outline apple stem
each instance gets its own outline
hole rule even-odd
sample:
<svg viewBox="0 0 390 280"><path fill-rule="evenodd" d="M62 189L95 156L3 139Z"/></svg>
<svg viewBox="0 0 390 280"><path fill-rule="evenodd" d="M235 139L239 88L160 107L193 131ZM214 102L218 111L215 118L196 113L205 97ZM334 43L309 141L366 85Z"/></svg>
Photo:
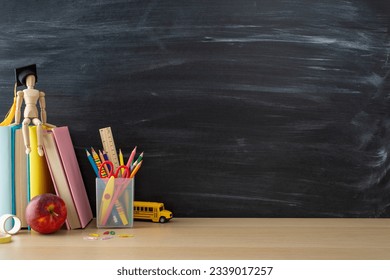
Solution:
<svg viewBox="0 0 390 280"><path fill-rule="evenodd" d="M58 214L54 211L54 205L51 205L47 208L50 213L51 214L55 215L57 217L60 215Z"/></svg>

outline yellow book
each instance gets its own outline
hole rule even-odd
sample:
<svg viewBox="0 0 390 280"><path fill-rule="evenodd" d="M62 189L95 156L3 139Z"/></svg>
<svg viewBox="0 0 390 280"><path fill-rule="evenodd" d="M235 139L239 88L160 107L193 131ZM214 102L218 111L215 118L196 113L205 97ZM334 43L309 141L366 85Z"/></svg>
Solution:
<svg viewBox="0 0 390 280"><path fill-rule="evenodd" d="M29 126L29 134L31 151L29 155L29 171L30 193L30 199L38 195L45 193L55 193L53 184L50 173L45 156L39 156L37 149L37 139L36 126Z"/></svg>

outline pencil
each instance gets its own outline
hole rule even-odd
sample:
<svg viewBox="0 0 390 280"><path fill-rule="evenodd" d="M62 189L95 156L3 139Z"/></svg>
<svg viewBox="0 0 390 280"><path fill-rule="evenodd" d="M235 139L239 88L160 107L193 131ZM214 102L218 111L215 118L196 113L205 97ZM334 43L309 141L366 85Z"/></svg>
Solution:
<svg viewBox="0 0 390 280"><path fill-rule="evenodd" d="M102 151L103 155L103 156L105 160L106 161L110 160L109 159L107 154L103 149L103 153Z"/></svg>
<svg viewBox="0 0 390 280"><path fill-rule="evenodd" d="M94 160L88 150L86 148L86 153L89 161L97 177L99 177L99 173L98 175L99 172Z"/></svg>
<svg viewBox="0 0 390 280"><path fill-rule="evenodd" d="M134 178L134 177L140 168L142 164L142 159L135 167L130 176L130 178Z"/></svg>
<svg viewBox="0 0 390 280"><path fill-rule="evenodd" d="M130 170L131 172L131 167L133 163L134 158L136 153L137 146L135 146L135 147L131 153L127 163L126 165Z"/></svg>
<svg viewBox="0 0 390 280"><path fill-rule="evenodd" d="M122 152L120 148L119 151L119 157L120 165L124 165L123 153Z"/></svg>
<svg viewBox="0 0 390 280"><path fill-rule="evenodd" d="M120 165L123 166L124 164L123 154L120 148L119 150L119 157ZM122 177L124 172L124 171L122 168L121 171Z"/></svg>
<svg viewBox="0 0 390 280"><path fill-rule="evenodd" d="M102 163L105 161L103 154L101 150L98 150L99 157Z"/></svg>
<svg viewBox="0 0 390 280"><path fill-rule="evenodd" d="M99 150L98 153L99 153L99 157L103 165L104 160L105 161L107 160L105 159L101 150ZM109 165L105 165L104 168L104 169L107 175L109 173L108 166Z"/></svg>
<svg viewBox="0 0 390 280"><path fill-rule="evenodd" d="M92 156L95 162L97 167L99 168L97 169L101 169L101 173L103 178L106 178L107 176L107 175L104 168L101 168L102 162L101 162L99 157L95 150L92 148L91 147Z"/></svg>
<svg viewBox="0 0 390 280"><path fill-rule="evenodd" d="M131 169L132 171L136 166L137 164L143 160L143 158L144 152L142 152L134 163L132 164Z"/></svg>

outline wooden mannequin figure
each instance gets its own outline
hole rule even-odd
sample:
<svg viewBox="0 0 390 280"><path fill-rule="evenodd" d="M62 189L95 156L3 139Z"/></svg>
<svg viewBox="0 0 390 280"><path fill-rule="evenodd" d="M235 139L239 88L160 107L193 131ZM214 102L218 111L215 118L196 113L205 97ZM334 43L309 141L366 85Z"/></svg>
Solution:
<svg viewBox="0 0 390 280"><path fill-rule="evenodd" d="M24 67L15 69L15 71L17 86L24 85L28 88L17 92L15 119L16 124L20 124L21 114L21 109L23 101L25 102L24 117L22 124L22 130L24 142L26 149L26 154L31 153L29 133L29 127L31 120L36 127L37 125L37 132L38 154L42 157L44 153L42 143L43 143L42 136L42 125L46 123L47 118L46 114L45 93L34 88L37 81L36 65L34 64ZM37 105L38 101L41 111L41 119L39 119Z"/></svg>

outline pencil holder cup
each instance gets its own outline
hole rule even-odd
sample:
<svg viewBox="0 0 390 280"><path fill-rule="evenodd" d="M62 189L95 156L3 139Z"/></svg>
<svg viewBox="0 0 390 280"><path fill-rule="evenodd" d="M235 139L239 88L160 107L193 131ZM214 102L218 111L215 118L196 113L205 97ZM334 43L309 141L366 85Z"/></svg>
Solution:
<svg viewBox="0 0 390 280"><path fill-rule="evenodd" d="M134 189L134 179L122 178L114 178L113 176L109 178L96 178L96 224L98 228L128 228L133 226L133 211Z"/></svg>

